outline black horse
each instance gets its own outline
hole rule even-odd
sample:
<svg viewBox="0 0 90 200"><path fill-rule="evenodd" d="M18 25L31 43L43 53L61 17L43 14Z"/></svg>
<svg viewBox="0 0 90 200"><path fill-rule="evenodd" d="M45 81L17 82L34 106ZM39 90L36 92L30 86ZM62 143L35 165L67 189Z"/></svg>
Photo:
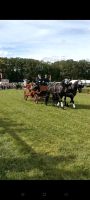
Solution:
<svg viewBox="0 0 90 200"><path fill-rule="evenodd" d="M66 102L66 97L70 97L71 101L70 99L70 103L74 104L73 105L73 109L74 107L75 109L74 98L77 93L78 90L79 93L82 92L82 89L84 86L80 80L78 80L76 81L73 83L72 83L68 86L64 95L64 105L67 106L65 105L69 106L68 105Z"/></svg>

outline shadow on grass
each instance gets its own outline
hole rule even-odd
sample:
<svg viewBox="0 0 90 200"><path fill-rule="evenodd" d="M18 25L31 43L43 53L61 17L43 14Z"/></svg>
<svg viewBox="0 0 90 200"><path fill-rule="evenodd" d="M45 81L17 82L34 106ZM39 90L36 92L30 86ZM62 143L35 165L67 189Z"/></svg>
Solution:
<svg viewBox="0 0 90 200"><path fill-rule="evenodd" d="M21 136L17 134L17 132L22 132L25 129L21 128L21 131L17 127L16 128L17 124L7 118L3 120L1 120L1 126L3 129L3 133L4 135L7 131L13 139L14 138L17 143L18 147L19 145L19 149L24 155L24 157L23 158L17 157L15 158L7 156L9 157L7 158L0 158L0 179L3 180L11 179L30 180L64 180L68 178L69 179L80 179L80 175L81 177L83 176L88 177L88 171L81 171L76 169L73 171L66 170L62 165L60 169L60 165L64 164L64 166L68 166L68 164L72 163L75 161L76 157L71 153L70 155L64 156L53 156L49 155L46 153L38 153L20 137ZM13 173L17 173L17 178L15 174L13 177ZM13 128L14 128L14 130L10 130ZM58 167L59 164L59 169ZM25 156L26 154L26 158ZM10 174L11 172L11 176ZM21 172L21 176L20 174ZM30 174L31 172L31 176Z"/></svg>
<svg viewBox="0 0 90 200"><path fill-rule="evenodd" d="M77 104L76 107L76 109L86 109L90 110L90 105L81 104Z"/></svg>
<svg viewBox="0 0 90 200"><path fill-rule="evenodd" d="M76 104L75 102L76 108L74 109L85 109L88 110L86 109L90 110L90 105L80 104ZM69 104L64 107L67 108L73 109L73 105L69 103L67 103Z"/></svg>

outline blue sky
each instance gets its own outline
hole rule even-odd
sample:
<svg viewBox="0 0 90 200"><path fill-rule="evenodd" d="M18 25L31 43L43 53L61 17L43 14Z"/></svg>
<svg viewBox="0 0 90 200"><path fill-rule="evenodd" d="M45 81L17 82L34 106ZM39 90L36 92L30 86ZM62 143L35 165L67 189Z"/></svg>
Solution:
<svg viewBox="0 0 90 200"><path fill-rule="evenodd" d="M53 62L54 61L63 59L67 60L68 59L79 60L83 59L88 60L90 60L90 20L0 20L0 57L9 57L7 58L14 57L29 58Z"/></svg>

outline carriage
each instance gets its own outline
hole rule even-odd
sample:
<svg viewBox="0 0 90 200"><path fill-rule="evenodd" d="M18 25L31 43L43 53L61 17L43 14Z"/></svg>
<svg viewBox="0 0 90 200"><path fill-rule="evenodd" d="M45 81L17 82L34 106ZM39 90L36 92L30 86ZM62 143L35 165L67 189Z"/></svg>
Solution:
<svg viewBox="0 0 90 200"><path fill-rule="evenodd" d="M46 85L39 85L39 90L38 88L36 89L33 87L37 85L34 83L30 83L25 86L27 87L24 87L24 99L27 100L28 98L28 97L33 100L37 103L38 103L38 100L43 100L45 97L46 92L48 88L48 86Z"/></svg>

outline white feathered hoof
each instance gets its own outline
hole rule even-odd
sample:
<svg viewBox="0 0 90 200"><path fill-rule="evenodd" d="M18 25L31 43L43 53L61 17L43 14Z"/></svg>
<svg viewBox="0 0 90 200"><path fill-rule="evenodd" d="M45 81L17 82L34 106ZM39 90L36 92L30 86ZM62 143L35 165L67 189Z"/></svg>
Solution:
<svg viewBox="0 0 90 200"><path fill-rule="evenodd" d="M74 110L76 107L74 103L73 106Z"/></svg>
<svg viewBox="0 0 90 200"><path fill-rule="evenodd" d="M61 108L64 108L63 102L61 102Z"/></svg>
<svg viewBox="0 0 90 200"><path fill-rule="evenodd" d="M60 105L59 101L57 104L57 107L61 106Z"/></svg>

